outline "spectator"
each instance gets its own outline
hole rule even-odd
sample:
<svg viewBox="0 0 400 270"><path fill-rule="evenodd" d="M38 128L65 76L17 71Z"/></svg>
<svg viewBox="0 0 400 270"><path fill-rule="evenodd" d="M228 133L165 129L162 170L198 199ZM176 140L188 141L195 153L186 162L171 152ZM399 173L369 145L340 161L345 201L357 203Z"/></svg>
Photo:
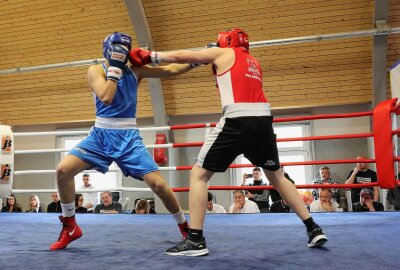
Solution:
<svg viewBox="0 0 400 270"><path fill-rule="evenodd" d="M139 214L149 214L150 212L150 206L149 202L145 199L142 199L138 200L135 206L134 213Z"/></svg>
<svg viewBox="0 0 400 270"><path fill-rule="evenodd" d="M270 196L273 203L281 200L282 199L280 194L279 193L276 189L271 189L273 190L269 190ZM284 174L284 177L294 184L295 184L294 180L286 173L283 166L281 166L281 169Z"/></svg>
<svg viewBox="0 0 400 270"><path fill-rule="evenodd" d="M281 200L276 201L271 205L270 210L271 213L286 213L291 212L291 210L289 206L285 203L284 199L279 199Z"/></svg>
<svg viewBox="0 0 400 270"><path fill-rule="evenodd" d="M226 213L226 211L223 206L220 205L213 202L213 194L209 192L208 193L208 199L206 212L207 214L212 213Z"/></svg>
<svg viewBox="0 0 400 270"><path fill-rule="evenodd" d="M360 191L360 195L359 202L353 204L353 212L369 211L373 212L374 211L384 211L384 208L382 203L375 201L371 200L374 196L372 189L366 188L365 188Z"/></svg>
<svg viewBox="0 0 400 270"><path fill-rule="evenodd" d="M304 203L304 204L308 211L310 211L310 206L311 204L314 200L314 198L311 191L307 190L303 191L299 191L300 196L302 199Z"/></svg>
<svg viewBox="0 0 400 270"><path fill-rule="evenodd" d="M317 178L312 181L312 184L340 184L338 183L340 182L335 179L330 177L331 173L330 168L326 166L322 166L319 170L320 178ZM340 201L340 195L338 191L338 189L332 189L332 198L335 202L339 203ZM315 202L319 197L319 193L318 189L314 189L312 192Z"/></svg>
<svg viewBox="0 0 400 270"><path fill-rule="evenodd" d="M47 207L47 212L50 213L61 213L62 211L61 207L61 203L59 199L58 193L57 192L53 192L55 193L52 193L52 200L53 200Z"/></svg>
<svg viewBox="0 0 400 270"><path fill-rule="evenodd" d="M111 192L107 191L108 192L102 192L101 195L101 199L102 203L97 205L94 210L94 213L109 214L121 214L122 212L122 205L118 203L112 201L112 196Z"/></svg>
<svg viewBox="0 0 400 270"><path fill-rule="evenodd" d="M335 201L333 199L333 193L332 189L326 188L321 188L318 195L319 199L316 200L311 203L310 208L310 212L337 212L339 204Z"/></svg>
<svg viewBox="0 0 400 270"><path fill-rule="evenodd" d="M39 197L36 195L31 195L29 201L29 206L26 211L27 212L33 213L37 213L42 212L42 206L41 208Z"/></svg>
<svg viewBox="0 0 400 270"><path fill-rule="evenodd" d="M83 200L84 202L83 195L81 194L75 194L75 213L87 213L87 208L83 207Z"/></svg>
<svg viewBox="0 0 400 270"><path fill-rule="evenodd" d="M357 163L356 167L349 173L348 178L346 182L346 184L363 184L377 182L377 176L375 171L368 169L368 167L367 163ZM359 201L361 188L352 188L351 191L351 197L352 203L357 202ZM379 191L378 187L373 187L373 192L374 194L373 201L377 202L379 199ZM356 158L359 159L366 159L366 157L360 155Z"/></svg>
<svg viewBox="0 0 400 270"><path fill-rule="evenodd" d="M398 186L397 186L393 189L391 189L387 190L387 198L386 196L387 202L387 208L390 210L396 210L396 211L400 210L400 187Z"/></svg>
<svg viewBox="0 0 400 270"><path fill-rule="evenodd" d="M22 210L18 204L16 199L14 195L9 195L11 196L7 196L6 206L2 207L1 212L22 212Z"/></svg>
<svg viewBox="0 0 400 270"><path fill-rule="evenodd" d="M245 193L247 198L252 201L256 203L261 213L262 212L269 212L269 190L252 190ZM250 178L253 178L253 184L248 184L248 186L266 186L266 185L261 178L261 170L258 166L253 169L253 174L248 174L244 173L243 176L243 181L241 185L244 186L246 185L246 180Z"/></svg>
<svg viewBox="0 0 400 270"><path fill-rule="evenodd" d="M90 193L82 193L83 197L83 207L87 208L88 213L92 213L95 207L98 203L98 196L97 192L92 192ZM95 187L91 184L90 180L90 175L88 174L83 174L82 178L83 184L83 186L81 186L81 189L86 189L90 190L91 189L95 189Z"/></svg>
<svg viewBox="0 0 400 270"><path fill-rule="evenodd" d="M400 187L396 185L394 189L389 189L387 190L387 194L386 201L387 209L392 211L396 210L396 211L400 210ZM400 173L398 173L397 178L398 179L400 179ZM400 170L400 165L398 168L399 172Z"/></svg>
<svg viewBox="0 0 400 270"><path fill-rule="evenodd" d="M231 205L229 209L229 213L260 213L260 211L256 203L250 200L246 200L245 197L244 191L240 190L233 191L234 195L234 204Z"/></svg>

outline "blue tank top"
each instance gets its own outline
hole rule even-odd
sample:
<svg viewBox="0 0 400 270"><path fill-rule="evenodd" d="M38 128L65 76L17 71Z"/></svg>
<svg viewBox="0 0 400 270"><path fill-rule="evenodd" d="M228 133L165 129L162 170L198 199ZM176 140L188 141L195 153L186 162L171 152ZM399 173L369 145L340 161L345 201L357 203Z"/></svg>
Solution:
<svg viewBox="0 0 400 270"><path fill-rule="evenodd" d="M124 72L123 76L118 82L117 90L114 99L110 105L106 105L101 102L95 94L94 94L96 110L96 116L108 118L136 118L137 97L138 85L137 79L135 75L129 67L127 67ZM103 69L107 72L106 65L102 64Z"/></svg>

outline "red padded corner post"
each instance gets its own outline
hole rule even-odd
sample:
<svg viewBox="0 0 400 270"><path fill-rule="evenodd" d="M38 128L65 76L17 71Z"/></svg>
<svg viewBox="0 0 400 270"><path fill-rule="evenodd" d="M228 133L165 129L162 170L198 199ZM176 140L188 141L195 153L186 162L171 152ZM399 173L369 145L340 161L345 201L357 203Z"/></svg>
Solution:
<svg viewBox="0 0 400 270"><path fill-rule="evenodd" d="M396 180L395 176L394 161L393 155L394 151L392 137L392 123L391 110L395 105L397 101L397 98L392 99L383 101L377 105L373 111L373 124L374 142L377 176L380 188L391 189L395 188Z"/></svg>

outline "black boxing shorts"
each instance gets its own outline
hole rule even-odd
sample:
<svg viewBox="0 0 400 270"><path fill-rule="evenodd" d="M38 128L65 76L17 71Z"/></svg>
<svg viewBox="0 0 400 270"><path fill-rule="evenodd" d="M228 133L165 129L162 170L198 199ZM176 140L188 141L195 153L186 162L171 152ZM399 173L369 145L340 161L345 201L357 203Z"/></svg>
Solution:
<svg viewBox="0 0 400 270"><path fill-rule="evenodd" d="M276 138L272 125L273 116L258 113L247 112L247 114L256 114L248 116L236 116L236 114L229 113L224 115L208 137L200 151L197 162L197 165L213 172L224 172L238 155L242 154L253 164L267 170L274 171L278 170L280 167ZM240 115L246 114L241 111Z"/></svg>

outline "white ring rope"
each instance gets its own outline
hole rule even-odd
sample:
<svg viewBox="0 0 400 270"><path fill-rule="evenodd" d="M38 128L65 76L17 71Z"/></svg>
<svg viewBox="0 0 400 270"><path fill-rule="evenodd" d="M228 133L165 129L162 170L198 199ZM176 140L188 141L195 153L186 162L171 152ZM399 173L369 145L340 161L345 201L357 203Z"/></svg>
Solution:
<svg viewBox="0 0 400 270"><path fill-rule="evenodd" d="M78 189L74 192L79 193L87 193L104 192L111 191L109 192L117 191L138 192L147 191L151 192L153 191L149 188L136 188L121 187L117 188L97 189ZM13 194L20 193L50 193L57 192L57 189L13 189L12 192Z"/></svg>
<svg viewBox="0 0 400 270"><path fill-rule="evenodd" d="M14 175L28 175L47 174L55 174L56 172L55 168L51 170L28 170L14 171ZM159 167L158 169L161 171L177 171L177 167L175 166L170 166L168 167ZM99 171L95 170L86 170L82 172L89 173L95 173ZM121 170L119 169L109 169L108 173L109 172L121 172Z"/></svg>
<svg viewBox="0 0 400 270"><path fill-rule="evenodd" d="M30 154L49 153L53 153L68 152L72 150L73 149L69 149L63 148L65 149L42 149L24 150L15 150L14 152L15 156L17 154ZM172 148L173 146L173 144L171 143L169 144L157 144L145 145L145 147L149 149L160 148Z"/></svg>
<svg viewBox="0 0 400 270"><path fill-rule="evenodd" d="M83 131L59 131L37 132L17 132L13 133L14 137L18 137L37 136L43 136L54 135L58 136L71 135L88 135L90 131L86 131L82 130ZM163 126L161 127L145 127L139 128L137 129L141 132L162 131L169 131L175 128L173 127L175 126ZM205 123L203 124L199 124L197 127L192 125L183 125L178 129L187 129L202 128L209 127L213 124L211 123Z"/></svg>

